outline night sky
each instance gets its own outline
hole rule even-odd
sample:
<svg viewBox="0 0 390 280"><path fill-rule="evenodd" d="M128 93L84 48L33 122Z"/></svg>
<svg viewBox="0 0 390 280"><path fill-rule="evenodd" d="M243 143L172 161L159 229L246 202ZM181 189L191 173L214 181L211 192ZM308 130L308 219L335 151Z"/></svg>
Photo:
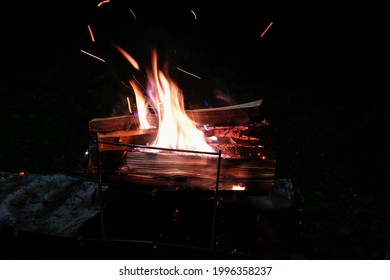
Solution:
<svg viewBox="0 0 390 280"><path fill-rule="evenodd" d="M304 196L299 205L303 209L301 233L313 258L365 258L383 259L390 252L389 227L389 137L387 132L389 121L389 46L388 39L389 19L366 7L338 10L334 7L275 7L251 1L211 6L207 1L184 1L179 5L133 1L113 1L97 9L97 1L86 1L81 5L75 1L49 4L33 2L21 5L8 3L1 8L2 65L0 91L1 96L0 171L44 173L59 172L74 174L79 172L83 154L89 143L88 120L122 113L120 101L129 92L124 83L135 71L113 50L112 43L120 43L141 62L145 60L151 46L157 46L163 57L169 58L172 65L184 68L202 77L201 81L192 79L180 73L175 73L188 99L188 106L199 107L205 104L224 105L214 92L222 92L232 102L241 103L263 98L264 114L274 127L275 148L278 159L278 176L292 178L297 190ZM80 49L90 52L108 60L105 64L82 53ZM89 23L93 28L97 42L91 43L87 27ZM271 22L273 23L263 38L259 36ZM137 17L137 24L128 9L133 9ZM195 10L198 17L195 21L191 9ZM320 240L328 241L321 245Z"/></svg>

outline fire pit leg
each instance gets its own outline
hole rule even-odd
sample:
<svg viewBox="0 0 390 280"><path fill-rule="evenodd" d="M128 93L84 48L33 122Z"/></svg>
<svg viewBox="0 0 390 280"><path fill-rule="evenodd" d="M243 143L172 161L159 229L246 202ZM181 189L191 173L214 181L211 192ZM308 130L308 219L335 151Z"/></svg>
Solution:
<svg viewBox="0 0 390 280"><path fill-rule="evenodd" d="M217 210L219 202L219 179L220 175L221 159L221 150L219 150L218 158L218 162L216 180L216 184L214 200L214 204L213 215L212 223L211 242L211 249L214 249L215 243L215 230L216 218Z"/></svg>
<svg viewBox="0 0 390 280"><path fill-rule="evenodd" d="M99 140L97 140L97 150L96 148L97 154L97 164L98 182L98 187L100 195L100 214L101 218L102 234L103 239L106 239L105 232L105 225L103 209L104 207L103 198L102 183L101 168L100 153L99 144Z"/></svg>

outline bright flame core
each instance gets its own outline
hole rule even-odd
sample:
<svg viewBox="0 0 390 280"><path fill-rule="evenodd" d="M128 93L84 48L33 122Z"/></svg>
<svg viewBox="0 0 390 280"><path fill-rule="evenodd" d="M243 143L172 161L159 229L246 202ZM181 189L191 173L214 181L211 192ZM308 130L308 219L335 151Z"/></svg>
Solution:
<svg viewBox="0 0 390 280"><path fill-rule="evenodd" d="M148 145L161 148L178 149L205 152L216 152L207 142L204 133L197 128L197 124L191 119L187 115L185 110L184 99L182 92L178 85L169 78L167 71L163 71L158 68L158 59L157 52L153 50L152 57L152 62L151 69L146 70L147 79L146 92L146 98L140 88L134 81L130 81L135 93L139 120L141 129L152 128L147 119L147 115L150 114L150 107L154 112L158 121L158 129L156 138Z"/></svg>

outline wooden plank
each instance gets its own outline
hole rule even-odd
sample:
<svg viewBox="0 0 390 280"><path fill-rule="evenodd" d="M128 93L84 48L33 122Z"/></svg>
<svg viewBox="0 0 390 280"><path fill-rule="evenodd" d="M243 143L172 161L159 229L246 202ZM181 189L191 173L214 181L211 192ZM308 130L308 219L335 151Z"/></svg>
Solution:
<svg viewBox="0 0 390 280"><path fill-rule="evenodd" d="M174 187L172 186L188 189L197 188L207 190L215 188L218 169L218 156L200 155L195 154L160 152L133 151L127 153L117 171L111 179L121 180L135 184L152 184L157 186ZM257 159L229 158L221 158L220 173L219 179L222 189L229 190L235 185L240 184L255 188L260 188L264 185L271 186L275 175L275 160L271 159L267 160Z"/></svg>
<svg viewBox="0 0 390 280"><path fill-rule="evenodd" d="M186 110L187 115L195 122L201 124L218 125L222 126L237 125L243 125L252 123L254 119L260 115L260 106L262 102L262 99L256 101L234 105L214 108L209 108L190 110Z"/></svg>
<svg viewBox="0 0 390 280"><path fill-rule="evenodd" d="M215 108L208 108L192 110L186 110L187 115L195 122L199 124L204 124L224 126L235 125L243 125L252 123L254 119L260 115L260 106L262 102L262 99L256 101L234 105ZM138 118L133 115L120 116L103 118L94 118L89 123L89 131L92 133L130 130L135 130L139 128L139 123ZM155 115L148 115L148 120L151 125L157 127L157 119Z"/></svg>
<svg viewBox="0 0 390 280"><path fill-rule="evenodd" d="M126 150L129 148L125 146L115 145L115 143L129 144L144 145L154 139L155 139L157 133L157 129L139 129L135 130L125 130L105 132L98 132L97 134L99 141L103 142L112 143L112 144L99 143L99 147L100 151L119 150Z"/></svg>
<svg viewBox="0 0 390 280"><path fill-rule="evenodd" d="M117 186L130 187L139 191L142 192L153 194L157 191L166 192L205 191L216 192L216 180L209 178L193 177L180 180L181 179L169 178L163 179L154 177L149 175L129 174L111 174L108 178L111 183L115 183ZM275 179L260 179L242 180L238 182L246 188L243 190L234 190L233 186L238 184L236 179L221 179L218 184L218 190L222 192L231 192L230 195L242 195L246 194L257 195L268 195L272 193L275 183Z"/></svg>
<svg viewBox="0 0 390 280"><path fill-rule="evenodd" d="M117 131L134 130L139 130L139 122L138 118L133 115L124 115L122 116L111 117L101 118L95 118L89 121L89 132L94 133L102 132L101 133ZM155 116L148 116L148 121L155 126L156 122Z"/></svg>

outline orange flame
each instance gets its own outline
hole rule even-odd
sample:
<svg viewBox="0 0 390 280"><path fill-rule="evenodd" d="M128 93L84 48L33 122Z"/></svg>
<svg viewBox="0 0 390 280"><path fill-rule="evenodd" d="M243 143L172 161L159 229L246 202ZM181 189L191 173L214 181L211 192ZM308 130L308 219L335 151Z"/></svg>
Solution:
<svg viewBox="0 0 390 280"><path fill-rule="evenodd" d="M147 72L148 83L147 86L147 93L150 99L152 106L157 113L159 126L156 139L152 145L158 147L162 147L176 149L182 149L209 152L214 152L211 146L209 146L202 131L197 128L197 124L186 115L184 103L184 98L181 90L176 83L171 80L168 75L158 68L158 60L157 51L152 52L152 69Z"/></svg>
<svg viewBox="0 0 390 280"><path fill-rule="evenodd" d="M149 145L154 147L204 152L216 152L207 142L204 133L198 129L197 124L186 114L183 94L181 90L175 82L171 80L167 72L158 68L158 56L156 50L152 51L151 69L146 70L147 83L146 88L146 97L136 82L129 81L135 92L140 129L147 129L153 127L148 123L147 116L154 113L157 118L158 128L156 137ZM122 49L118 47L118 49L129 61L136 69L139 69L135 60Z"/></svg>
<svg viewBox="0 0 390 280"><path fill-rule="evenodd" d="M148 121L147 119L148 111L147 103L145 98L140 88L136 82L134 81L130 81L130 83L135 93L137 110L138 110L138 116L140 124L140 129L147 129L151 128L151 126Z"/></svg>

